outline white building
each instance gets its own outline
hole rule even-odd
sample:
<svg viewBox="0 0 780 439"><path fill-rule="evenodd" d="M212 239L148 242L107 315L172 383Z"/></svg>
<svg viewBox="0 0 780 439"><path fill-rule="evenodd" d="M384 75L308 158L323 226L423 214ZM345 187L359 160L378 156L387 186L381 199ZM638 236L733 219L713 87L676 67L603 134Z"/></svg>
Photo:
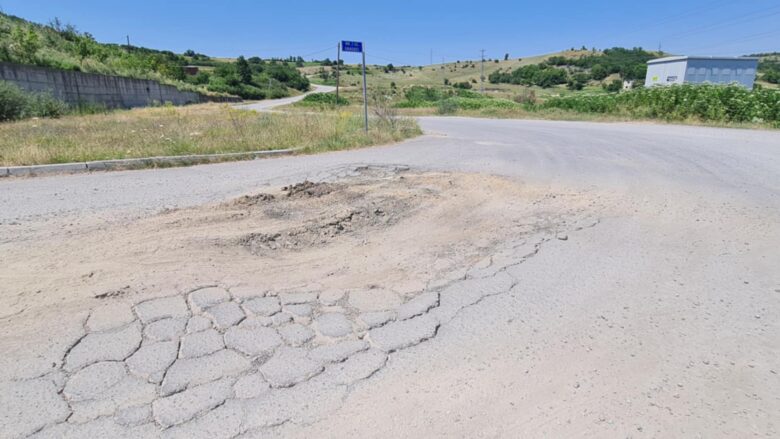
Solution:
<svg viewBox="0 0 780 439"><path fill-rule="evenodd" d="M705 83L720 84L728 84L735 83L752 90L757 70L758 58L738 57L710 57L676 56L648 61L648 65L645 86L650 87L658 85L668 85L688 83L697 84Z"/></svg>

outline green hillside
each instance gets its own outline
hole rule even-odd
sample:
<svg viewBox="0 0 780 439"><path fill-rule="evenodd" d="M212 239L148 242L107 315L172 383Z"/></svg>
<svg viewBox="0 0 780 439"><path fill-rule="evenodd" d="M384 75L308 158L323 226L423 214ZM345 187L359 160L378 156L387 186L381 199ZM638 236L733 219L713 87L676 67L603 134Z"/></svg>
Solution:
<svg viewBox="0 0 780 439"><path fill-rule="evenodd" d="M55 19L46 25L32 23L20 18L0 13L0 61L22 63L61 69L156 80L184 89L210 93L228 94L250 99L262 99L268 97L283 97L295 92L309 89L309 81L297 71L295 63L281 60L264 60L256 57L234 60L221 60L191 51L179 54L169 51L98 42L87 32L81 32L74 26ZM200 66L198 75L186 75L184 67L189 65Z"/></svg>

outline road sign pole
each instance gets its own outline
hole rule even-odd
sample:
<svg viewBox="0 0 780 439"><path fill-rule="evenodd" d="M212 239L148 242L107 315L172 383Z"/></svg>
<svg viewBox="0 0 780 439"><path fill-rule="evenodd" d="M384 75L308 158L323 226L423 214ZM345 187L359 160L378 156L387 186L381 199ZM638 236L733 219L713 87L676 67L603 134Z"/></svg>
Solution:
<svg viewBox="0 0 780 439"><path fill-rule="evenodd" d="M367 98L367 91L366 74L365 51L365 45L363 45L362 50L362 58L363 66L362 64L363 72L362 70L363 78L363 87L364 109L364 113L365 129L366 135L368 132L368 121Z"/></svg>
<svg viewBox="0 0 780 439"><path fill-rule="evenodd" d="M337 58L336 75L337 79L336 92L336 106L340 105L339 104L339 96L340 74L340 61L341 47L341 43L340 41L337 45Z"/></svg>

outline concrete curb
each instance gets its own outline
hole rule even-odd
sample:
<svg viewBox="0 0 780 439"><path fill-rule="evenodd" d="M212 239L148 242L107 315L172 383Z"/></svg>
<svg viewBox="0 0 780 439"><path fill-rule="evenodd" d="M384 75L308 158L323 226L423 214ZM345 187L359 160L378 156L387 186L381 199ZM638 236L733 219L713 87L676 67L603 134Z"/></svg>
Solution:
<svg viewBox="0 0 780 439"><path fill-rule="evenodd" d="M122 159L56 164L24 166L0 167L0 177L25 176L34 176L59 173L72 173L124 169L137 169L164 166L180 166L216 162L225 159L254 159L290 155L302 149L300 148L289 149L245 152L217 154L206 154L179 156L163 156L143 158Z"/></svg>

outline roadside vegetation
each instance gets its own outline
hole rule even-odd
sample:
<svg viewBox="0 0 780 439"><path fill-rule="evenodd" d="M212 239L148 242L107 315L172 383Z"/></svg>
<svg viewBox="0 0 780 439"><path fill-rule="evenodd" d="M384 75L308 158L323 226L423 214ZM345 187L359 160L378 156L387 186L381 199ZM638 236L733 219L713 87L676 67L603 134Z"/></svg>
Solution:
<svg viewBox="0 0 780 439"><path fill-rule="evenodd" d="M445 89L421 86L412 86L402 90L384 89L381 93L389 98L392 107L402 115L410 116L435 115L458 115L484 117L614 121L623 120L654 120L666 122L732 126L780 128L780 91L760 87L752 91L736 86L696 85L647 88L642 87L631 90L611 93L600 90L590 93L577 93L539 98L531 88L509 99L457 88ZM323 105L316 107L326 112L349 111L359 115L363 101L358 89L345 89L342 94L350 102L343 106ZM310 111L312 106L301 102L289 107L289 111ZM376 89L372 95L381 92Z"/></svg>
<svg viewBox="0 0 780 439"><path fill-rule="evenodd" d="M368 134L363 132L363 120L359 115L348 112L339 112L316 114L271 114L235 109L225 104L200 104L183 107L166 106L162 107L115 111L110 113L85 116L67 116L56 119L32 119L0 124L0 165L7 166L73 162L81 161L176 155L223 153L294 148L302 148L302 152L319 152L394 142L418 135L422 132L412 119L398 117L390 121L372 120Z"/></svg>
<svg viewBox="0 0 780 439"><path fill-rule="evenodd" d="M46 25L35 24L19 18L0 13L0 62L12 62L68 70L157 80L175 86L180 89L210 94L239 96L245 99L258 99L284 97L296 92L308 90L309 82L296 67L304 65L301 57L265 60L255 57L224 60L214 58L189 50L182 54L127 45L98 43L88 32L81 32L75 26L63 23L56 18Z"/></svg>

